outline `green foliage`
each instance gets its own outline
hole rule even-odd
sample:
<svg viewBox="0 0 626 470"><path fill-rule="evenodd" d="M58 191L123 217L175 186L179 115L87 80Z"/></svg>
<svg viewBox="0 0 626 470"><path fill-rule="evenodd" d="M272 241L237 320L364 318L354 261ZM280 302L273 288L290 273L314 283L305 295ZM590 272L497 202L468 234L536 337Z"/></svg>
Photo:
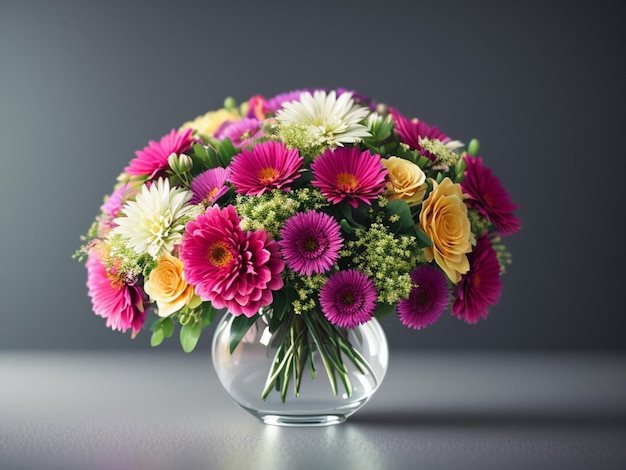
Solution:
<svg viewBox="0 0 626 470"><path fill-rule="evenodd" d="M181 327L180 332L180 343L184 352L188 353L192 352L195 348L199 340L203 326L202 322L192 322L186 324Z"/></svg>
<svg viewBox="0 0 626 470"><path fill-rule="evenodd" d="M230 343L229 348L231 355L248 331L253 324L255 323L259 316L258 314L251 317L247 317L244 315L240 315L234 318L233 322L231 323L230 338Z"/></svg>
<svg viewBox="0 0 626 470"><path fill-rule="evenodd" d="M152 347L158 346L162 343L165 338L169 338L173 334L174 328L174 323L171 317L167 317L163 318L160 318L154 322L151 328L152 332L151 341L150 343Z"/></svg>

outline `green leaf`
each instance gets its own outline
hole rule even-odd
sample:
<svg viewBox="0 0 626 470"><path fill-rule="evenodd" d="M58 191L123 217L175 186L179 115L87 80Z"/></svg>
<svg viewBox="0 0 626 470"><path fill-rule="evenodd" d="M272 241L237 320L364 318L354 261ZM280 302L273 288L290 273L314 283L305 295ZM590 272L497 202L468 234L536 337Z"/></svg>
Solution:
<svg viewBox="0 0 626 470"><path fill-rule="evenodd" d="M339 222L340 225L343 230L349 235L355 234L355 230L344 217Z"/></svg>
<svg viewBox="0 0 626 470"><path fill-rule="evenodd" d="M241 341L251 326L255 323L259 316L260 315L256 314L251 317L246 317L245 315L241 315L234 318L233 322L231 324L231 329L230 334L231 340L229 349L231 354L232 354L237 346Z"/></svg>
<svg viewBox="0 0 626 470"><path fill-rule="evenodd" d="M152 347L155 347L160 345L163 341L165 337L165 335L162 328L158 328L152 332L150 343Z"/></svg>
<svg viewBox="0 0 626 470"><path fill-rule="evenodd" d="M203 302L201 315L203 328L210 325L218 311L212 306L210 302Z"/></svg>
<svg viewBox="0 0 626 470"><path fill-rule="evenodd" d="M197 344L203 327L201 322L196 322L194 323L190 323L183 325L180 331L180 342L183 350L187 353L192 352Z"/></svg>
<svg viewBox="0 0 626 470"><path fill-rule="evenodd" d="M358 213L357 209L353 209L345 200L334 206L339 212L342 217L348 222L351 227L365 229L366 227L358 222L354 218L354 214Z"/></svg>
<svg viewBox="0 0 626 470"><path fill-rule="evenodd" d="M391 222L389 226L392 232L397 233L412 234L415 230L415 223L412 216L411 211L407 203L404 200L398 199L387 202L389 203L385 207L386 214L388 220L392 218L399 219L394 222Z"/></svg>
<svg viewBox="0 0 626 470"><path fill-rule="evenodd" d="M422 231L416 228L415 229L415 235L417 239L419 247L432 247L433 243L431 239Z"/></svg>
<svg viewBox="0 0 626 470"><path fill-rule="evenodd" d="M218 155L220 160L221 166L227 167L230 163L232 157L238 154L240 150L236 149L229 138L225 138L218 146Z"/></svg>
<svg viewBox="0 0 626 470"><path fill-rule="evenodd" d="M199 158L204 160L208 158L208 156L207 149L202 145L198 143L197 143L192 146L193 154Z"/></svg>
<svg viewBox="0 0 626 470"><path fill-rule="evenodd" d="M210 164L210 160L208 157L207 149L202 145L197 143L192 146L192 150L187 153L192 160L193 165L192 170L193 174L197 174L211 167Z"/></svg>
<svg viewBox="0 0 626 470"><path fill-rule="evenodd" d="M376 306L375 312L375 316L378 320L379 319L386 317L392 313L395 309L395 305L384 303L377 303Z"/></svg>
<svg viewBox="0 0 626 470"><path fill-rule="evenodd" d="M162 323L161 328L165 336L166 337L170 337L173 333L174 327L174 323L171 317L166 317Z"/></svg>
<svg viewBox="0 0 626 470"><path fill-rule="evenodd" d="M172 335L174 327L174 323L170 317L158 318L152 325L151 328L153 332L151 338L151 346L155 347L161 344L165 338L169 337Z"/></svg>
<svg viewBox="0 0 626 470"><path fill-rule="evenodd" d="M454 182L462 182L466 179L464 173L466 169L466 164L465 159L461 157L457 162L454 168Z"/></svg>

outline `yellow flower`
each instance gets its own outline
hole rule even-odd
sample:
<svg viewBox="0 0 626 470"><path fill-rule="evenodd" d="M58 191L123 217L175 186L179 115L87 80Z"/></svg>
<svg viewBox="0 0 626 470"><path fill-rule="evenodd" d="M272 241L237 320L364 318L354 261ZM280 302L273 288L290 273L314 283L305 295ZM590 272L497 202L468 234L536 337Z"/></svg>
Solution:
<svg viewBox="0 0 626 470"><path fill-rule="evenodd" d="M229 121L235 122L241 119L239 112L235 109L230 110L225 108L223 108L216 111L210 111L203 115L197 117L193 120L185 123L181 126L181 129L187 128L191 128L195 130L203 136L212 137L217 130L224 122Z"/></svg>
<svg viewBox="0 0 626 470"><path fill-rule="evenodd" d="M471 252L473 238L467 213L467 208L463 201L463 195L459 183L453 183L447 176L439 185L433 180L433 189L428 198L424 201L420 215L420 227L429 237L435 246L424 249L428 261L435 259L436 263L440 266L452 282L459 283L462 274L469 272L469 262L466 254Z"/></svg>
<svg viewBox="0 0 626 470"><path fill-rule="evenodd" d="M425 194L427 187L425 174L419 166L405 159L393 156L386 159L382 159L382 163L388 171L389 175L389 179L387 186L386 196L388 200L402 199L406 201L409 206L417 205L421 203Z"/></svg>
<svg viewBox="0 0 626 470"><path fill-rule="evenodd" d="M171 315L187 305L198 306L200 299L195 295L193 286L189 285L184 279L183 272L183 263L176 257L166 254L157 259L158 266L151 271L148 278L144 284L144 290L157 304L159 317L165 317Z"/></svg>

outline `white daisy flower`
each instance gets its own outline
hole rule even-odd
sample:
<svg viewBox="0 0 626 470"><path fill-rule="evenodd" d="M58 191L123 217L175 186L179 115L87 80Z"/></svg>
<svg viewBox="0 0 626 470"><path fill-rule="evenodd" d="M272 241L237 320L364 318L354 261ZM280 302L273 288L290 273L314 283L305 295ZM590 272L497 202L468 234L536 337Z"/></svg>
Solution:
<svg viewBox="0 0 626 470"><path fill-rule="evenodd" d="M313 95L307 92L302 93L299 101L285 102L283 108L276 113L276 120L279 125L279 133L288 146L296 147L305 152L314 149L319 151L328 147L333 148L346 144L359 142L362 138L370 136L367 126L359 123L371 112L368 108L354 104L351 93L347 92L337 97L335 91L326 92L322 91L315 91Z"/></svg>
<svg viewBox="0 0 626 470"><path fill-rule="evenodd" d="M170 189L169 180L161 178L149 187L144 185L134 201L128 201L121 210L122 215L113 220L118 225L111 231L111 235L118 235L123 239L139 254L148 253L155 258L161 255L171 253L175 245L181 242L186 222L197 214L199 210L197 206L187 204L193 195L191 191L177 188Z"/></svg>

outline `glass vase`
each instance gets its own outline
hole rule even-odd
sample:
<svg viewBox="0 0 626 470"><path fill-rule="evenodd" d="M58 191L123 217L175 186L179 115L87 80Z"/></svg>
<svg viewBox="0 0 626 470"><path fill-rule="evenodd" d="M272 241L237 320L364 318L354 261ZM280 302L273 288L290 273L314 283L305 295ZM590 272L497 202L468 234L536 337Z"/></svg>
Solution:
<svg viewBox="0 0 626 470"><path fill-rule="evenodd" d="M384 331L376 319L351 329L340 328L332 325L320 314L295 315L287 312L288 320L273 324L270 315L260 315L242 334L241 320L227 312L217 325L212 344L212 360L218 378L223 388L236 404L266 424L289 426L321 426L341 423L365 404L381 384L388 366L388 345Z"/></svg>

